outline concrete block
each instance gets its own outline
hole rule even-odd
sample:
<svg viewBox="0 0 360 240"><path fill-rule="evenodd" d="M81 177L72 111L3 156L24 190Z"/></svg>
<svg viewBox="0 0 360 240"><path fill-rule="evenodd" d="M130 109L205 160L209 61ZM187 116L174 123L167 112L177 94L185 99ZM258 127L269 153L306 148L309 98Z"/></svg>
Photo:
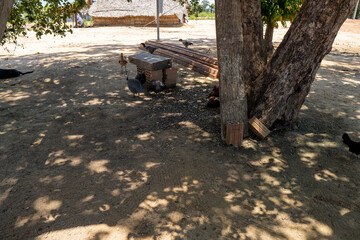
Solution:
<svg viewBox="0 0 360 240"><path fill-rule="evenodd" d="M163 57L155 55L148 53L139 53L141 54L137 54L129 56L129 62L134 64L138 67L147 70L152 71L161 70L166 68L170 68L172 66L172 62L170 58Z"/></svg>
<svg viewBox="0 0 360 240"><path fill-rule="evenodd" d="M163 82L163 70L152 71L146 70L146 81L148 89L151 81L152 80L158 80L162 82Z"/></svg>
<svg viewBox="0 0 360 240"><path fill-rule="evenodd" d="M178 72L177 74L178 69L175 67L171 67L173 68L168 68L163 70L164 72L164 83L167 88L177 87L176 86L178 76Z"/></svg>
<svg viewBox="0 0 360 240"><path fill-rule="evenodd" d="M137 67L137 74L142 74L140 73L146 72L146 70L141 68Z"/></svg>
<svg viewBox="0 0 360 240"><path fill-rule="evenodd" d="M260 138L263 139L270 134L270 130L261 122L260 121L260 120L255 117L254 117L250 119L248 123L249 123L249 127L252 132Z"/></svg>

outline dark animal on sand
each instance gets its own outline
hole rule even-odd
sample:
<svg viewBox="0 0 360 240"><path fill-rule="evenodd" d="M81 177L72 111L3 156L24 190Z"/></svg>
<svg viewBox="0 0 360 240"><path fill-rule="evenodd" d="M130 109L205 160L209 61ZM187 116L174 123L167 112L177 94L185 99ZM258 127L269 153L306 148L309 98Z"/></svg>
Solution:
<svg viewBox="0 0 360 240"><path fill-rule="evenodd" d="M21 72L15 69L0 69L0 79L4 79L17 77L21 75L32 73L34 71L22 72Z"/></svg>
<svg viewBox="0 0 360 240"><path fill-rule="evenodd" d="M146 80L146 76L145 72L140 72L142 73L138 73L135 78L135 79L139 80L142 85L145 84Z"/></svg>
<svg viewBox="0 0 360 240"><path fill-rule="evenodd" d="M212 97L213 95L215 97L219 97L219 86L214 86L211 92L208 97Z"/></svg>
<svg viewBox="0 0 360 240"><path fill-rule="evenodd" d="M135 95L139 93L143 93L144 91L144 89L141 83L138 79L129 79L127 74L125 74L129 90L134 94L134 98L135 96Z"/></svg>
<svg viewBox="0 0 360 240"><path fill-rule="evenodd" d="M206 106L210 108L216 108L220 107L219 92L219 86L214 86L211 92L208 96L208 101Z"/></svg>
<svg viewBox="0 0 360 240"><path fill-rule="evenodd" d="M353 154L357 155L357 159L360 152L360 142L356 142L350 139L349 135L346 133L344 133L342 137L343 139L343 143L344 143L349 146L349 151Z"/></svg>
<svg viewBox="0 0 360 240"><path fill-rule="evenodd" d="M156 93L163 91L165 88L164 84L161 81L157 80L152 80L150 83L150 90L154 91Z"/></svg>
<svg viewBox="0 0 360 240"><path fill-rule="evenodd" d="M205 105L209 108L216 108L220 107L220 101L218 97L212 96L208 99L207 105Z"/></svg>
<svg viewBox="0 0 360 240"><path fill-rule="evenodd" d="M187 46L193 45L193 43L186 40L180 39L178 40L181 41L183 45L187 48L189 47Z"/></svg>
<svg viewBox="0 0 360 240"><path fill-rule="evenodd" d="M145 43L141 43L141 44L148 52L152 54L157 48L150 46L146 46Z"/></svg>

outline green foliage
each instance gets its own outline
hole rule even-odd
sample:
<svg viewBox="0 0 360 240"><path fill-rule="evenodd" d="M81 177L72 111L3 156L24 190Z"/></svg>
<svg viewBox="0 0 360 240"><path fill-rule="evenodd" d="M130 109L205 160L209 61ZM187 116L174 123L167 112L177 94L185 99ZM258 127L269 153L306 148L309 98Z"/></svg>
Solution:
<svg viewBox="0 0 360 240"><path fill-rule="evenodd" d="M190 0L190 6L188 7L189 15L195 15L195 17L198 17L199 13L202 12L202 8L199 3L199 0Z"/></svg>
<svg viewBox="0 0 360 240"><path fill-rule="evenodd" d="M198 20L211 19L215 19L215 14L213 14L210 12L202 12L198 14L198 17L195 17L195 15L191 15L189 16L189 20Z"/></svg>
<svg viewBox="0 0 360 240"><path fill-rule="evenodd" d="M213 13L215 9L215 5L213 4L212 3L209 7L209 11L212 13Z"/></svg>
<svg viewBox="0 0 360 240"><path fill-rule="evenodd" d="M209 16L210 15L206 12L201 12L199 15L200 18L204 18Z"/></svg>
<svg viewBox="0 0 360 240"><path fill-rule="evenodd" d="M276 22L280 21L283 26L286 26L286 21L288 21L292 22L295 18L300 9L301 6L304 0L261 0L261 9L262 19L265 24L269 23L270 22L274 23L274 27L278 27L278 23Z"/></svg>
<svg viewBox="0 0 360 240"><path fill-rule="evenodd" d="M198 18L205 19L213 19L214 15L211 14L214 13L215 7L214 3L210 5L208 0L202 0L201 5L199 2L201 1L197 0L190 0L190 5L188 8L189 14L189 18L190 20L194 20Z"/></svg>
<svg viewBox="0 0 360 240"><path fill-rule="evenodd" d="M55 36L57 35L64 36L68 32L72 32L71 28L66 24L67 20L72 14L77 13L80 9L86 5L85 0L77 0L73 3L71 3L67 0L16 0L12 9L3 37L0 42L0 46L6 43L12 43L17 44L17 39L19 35L26 36L28 30L34 31L38 40L44 35L51 34Z"/></svg>
<svg viewBox="0 0 360 240"><path fill-rule="evenodd" d="M202 12L207 12L208 10L208 6L209 8L210 4L208 0L202 0L201 4Z"/></svg>
<svg viewBox="0 0 360 240"><path fill-rule="evenodd" d="M87 27L92 27L94 25L93 18L92 16L90 19L90 21L87 21L86 19L82 20L84 21L84 26Z"/></svg>

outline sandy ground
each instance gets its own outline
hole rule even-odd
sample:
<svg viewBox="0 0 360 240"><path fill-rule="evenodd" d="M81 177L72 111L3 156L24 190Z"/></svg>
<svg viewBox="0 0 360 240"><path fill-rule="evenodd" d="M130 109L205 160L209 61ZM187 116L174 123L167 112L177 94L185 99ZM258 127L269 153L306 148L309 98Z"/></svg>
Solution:
<svg viewBox="0 0 360 240"><path fill-rule="evenodd" d="M336 39L332 52L325 58L299 117L299 128L293 131L273 132L265 141L259 141L254 137L247 139L241 149L225 146L219 139L219 110L205 108L207 94L217 82L180 66L178 87L165 93L144 95L134 98L129 92L117 61L121 51L128 55L140 52L136 45L143 41L156 38L155 28L113 27L74 29L74 34L64 38L45 37L38 42L31 33L29 38L20 39L25 48L17 48L15 52L0 51L0 68L15 68L22 71L34 70L34 73L0 82L0 239L251 239L357 239L360 235L360 159L350 155L341 140L342 132L348 132L352 138L360 140L360 21L347 21ZM216 55L214 21L199 21L180 28L162 28L161 37L170 41L180 38L193 40L196 49ZM276 29L275 42L279 42L287 29ZM135 76L135 66L129 64L130 76Z"/></svg>

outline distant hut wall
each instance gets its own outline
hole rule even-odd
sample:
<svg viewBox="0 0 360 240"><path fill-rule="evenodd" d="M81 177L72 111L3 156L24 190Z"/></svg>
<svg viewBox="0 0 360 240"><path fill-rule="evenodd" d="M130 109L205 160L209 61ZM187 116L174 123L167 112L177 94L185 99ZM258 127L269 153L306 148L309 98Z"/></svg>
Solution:
<svg viewBox="0 0 360 240"><path fill-rule="evenodd" d="M126 16L124 17L118 17L114 18L108 17L93 17L94 22L94 26L146 26L144 25L150 26L154 26L156 25L156 21L154 17L150 16ZM160 26L173 26L180 25L182 24L179 19L176 15L170 15L166 16L160 16L159 20L160 24Z"/></svg>

